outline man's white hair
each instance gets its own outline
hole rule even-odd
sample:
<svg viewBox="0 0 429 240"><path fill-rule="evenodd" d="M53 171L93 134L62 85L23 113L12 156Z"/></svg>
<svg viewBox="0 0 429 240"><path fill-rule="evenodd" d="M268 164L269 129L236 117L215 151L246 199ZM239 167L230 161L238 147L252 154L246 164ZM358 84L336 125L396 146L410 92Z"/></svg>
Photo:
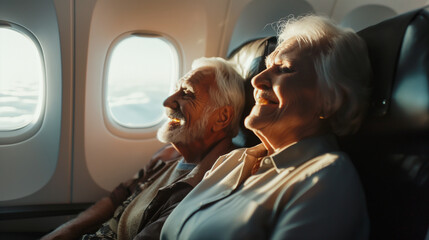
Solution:
<svg viewBox="0 0 429 240"><path fill-rule="evenodd" d="M235 70L232 63L228 62L222 58L217 57L195 59L192 65L192 69L196 69L202 67L213 67L215 70L215 76L218 89L209 89L210 96L215 105L211 107L212 111L219 107L230 105L234 111L231 123L225 130L227 134L233 137L238 134L239 127L239 123L244 106L244 80Z"/></svg>
<svg viewBox="0 0 429 240"><path fill-rule="evenodd" d="M335 25L332 21L324 17L311 15L293 19L280 22L279 46L286 40L296 39L300 47L310 47L313 54L313 61L318 80L322 108L320 114L328 120L334 133L340 136L355 132L359 127L365 115L368 103L368 97L369 93L368 84L372 77L372 73L366 45L363 39L358 36L353 30L341 28Z"/></svg>

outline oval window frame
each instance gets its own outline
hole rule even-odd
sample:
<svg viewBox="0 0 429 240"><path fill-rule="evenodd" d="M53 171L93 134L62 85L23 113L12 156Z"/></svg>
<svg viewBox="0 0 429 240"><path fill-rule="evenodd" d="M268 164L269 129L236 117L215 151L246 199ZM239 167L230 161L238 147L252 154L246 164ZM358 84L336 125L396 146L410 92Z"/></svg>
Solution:
<svg viewBox="0 0 429 240"><path fill-rule="evenodd" d="M137 139L153 137L152 133L158 129L166 120L166 116L162 115L157 123L142 127L130 127L119 123L111 116L108 104L108 68L113 51L119 42L130 36L137 36L162 39L176 54L177 63L173 70L173 74L169 90L169 95L173 92L175 85L181 74L182 54L180 47L173 38L165 34L151 31L145 31L137 30L135 31L129 31L121 34L112 41L106 53L104 66L103 66L102 89L102 112L105 125L111 133L119 137L130 139ZM174 77L174 70L178 74Z"/></svg>
<svg viewBox="0 0 429 240"><path fill-rule="evenodd" d="M40 43L34 34L30 31L24 27L18 24L6 21L0 20L0 27L5 28L9 28L21 34L25 37L29 38L33 43L38 51L41 62L42 71L41 92L41 98L36 107L34 115L35 117L29 123L24 126L15 129L9 130L0 130L0 145L6 145L18 143L30 138L36 134L40 129L43 122L46 109L46 96L47 92L46 88L47 82L47 73L45 57Z"/></svg>

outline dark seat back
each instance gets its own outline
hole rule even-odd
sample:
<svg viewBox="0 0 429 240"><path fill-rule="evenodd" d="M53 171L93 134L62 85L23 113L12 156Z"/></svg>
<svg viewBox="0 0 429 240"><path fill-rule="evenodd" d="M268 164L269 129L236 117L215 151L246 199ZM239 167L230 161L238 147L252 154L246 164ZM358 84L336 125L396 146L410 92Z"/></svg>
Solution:
<svg viewBox="0 0 429 240"><path fill-rule="evenodd" d="M251 85L251 79L265 69L265 58L275 49L277 42L277 37L268 37L266 38L256 39L247 42L241 45L230 54L227 59L235 65L236 69L245 80L245 106L242 117L240 121L241 125L239 135L233 139L235 144L241 147L249 147L260 143L260 140L249 130L244 127L244 120L246 116L248 116L255 103L253 95L253 88Z"/></svg>
<svg viewBox="0 0 429 240"><path fill-rule="evenodd" d="M374 73L374 77L369 115L356 135L340 139L344 150L350 154L360 174L366 193L371 223L371 239L424 239L428 231L429 223L429 8L410 12L385 21L361 31L358 34L366 40Z"/></svg>

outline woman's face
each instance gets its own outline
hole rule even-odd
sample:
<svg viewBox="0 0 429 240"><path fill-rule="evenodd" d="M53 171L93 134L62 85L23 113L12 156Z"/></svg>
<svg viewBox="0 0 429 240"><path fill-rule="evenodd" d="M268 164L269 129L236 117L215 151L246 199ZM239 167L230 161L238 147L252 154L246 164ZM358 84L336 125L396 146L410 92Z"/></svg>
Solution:
<svg viewBox="0 0 429 240"><path fill-rule="evenodd" d="M321 104L318 100L318 95L317 78L312 59L311 50L303 46L300 48L295 38L282 43L276 49L266 60L267 69L256 76L252 79L252 84L254 88L254 97L256 102L251 112L245 121L246 127L254 131L266 146L274 150L288 145L305 137L314 135L320 127L320 121L319 117Z"/></svg>

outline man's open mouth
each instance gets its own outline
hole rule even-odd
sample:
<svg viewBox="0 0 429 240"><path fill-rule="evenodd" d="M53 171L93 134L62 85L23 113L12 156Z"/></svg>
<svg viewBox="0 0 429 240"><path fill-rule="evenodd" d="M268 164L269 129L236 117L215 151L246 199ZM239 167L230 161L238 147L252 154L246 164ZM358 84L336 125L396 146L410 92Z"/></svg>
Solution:
<svg viewBox="0 0 429 240"><path fill-rule="evenodd" d="M184 120L176 117L171 116L167 116L169 117L169 124L172 126L178 126L184 124Z"/></svg>

